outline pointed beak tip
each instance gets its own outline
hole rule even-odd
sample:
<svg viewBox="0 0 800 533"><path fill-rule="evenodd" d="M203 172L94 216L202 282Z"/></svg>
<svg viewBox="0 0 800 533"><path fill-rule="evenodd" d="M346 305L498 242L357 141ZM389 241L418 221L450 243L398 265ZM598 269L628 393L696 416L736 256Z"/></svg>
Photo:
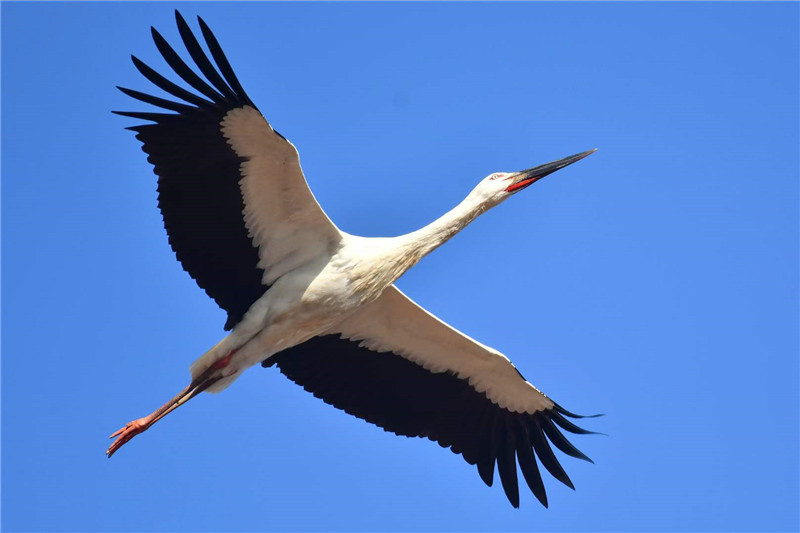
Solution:
<svg viewBox="0 0 800 533"><path fill-rule="evenodd" d="M596 152L599 149L595 148L590 150L580 153L536 167L518 172L518 176L510 186L505 190L508 192L515 192L525 188L533 183L550 174L566 167Z"/></svg>

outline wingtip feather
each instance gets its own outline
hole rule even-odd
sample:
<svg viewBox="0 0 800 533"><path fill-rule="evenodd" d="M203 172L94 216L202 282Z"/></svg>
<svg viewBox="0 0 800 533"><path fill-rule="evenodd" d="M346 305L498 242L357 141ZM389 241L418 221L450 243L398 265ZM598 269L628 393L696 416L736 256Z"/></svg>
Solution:
<svg viewBox="0 0 800 533"><path fill-rule="evenodd" d="M553 402L555 410L560 413L571 418L581 419L584 418L595 418L605 416L605 414L601 413L589 415L582 415L571 412L567 410L557 403Z"/></svg>

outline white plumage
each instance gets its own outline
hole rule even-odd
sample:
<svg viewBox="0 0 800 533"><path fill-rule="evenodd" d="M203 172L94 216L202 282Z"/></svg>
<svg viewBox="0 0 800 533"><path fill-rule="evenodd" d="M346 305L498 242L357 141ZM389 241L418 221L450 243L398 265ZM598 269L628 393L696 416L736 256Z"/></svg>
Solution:
<svg viewBox="0 0 800 533"><path fill-rule="evenodd" d="M243 90L212 32L198 19L213 65L182 17L176 12L177 26L189 54L205 80L189 67L154 29L155 44L173 71L202 97L171 82L134 57L134 64L146 78L178 100L170 100L120 87L128 95L171 112L117 112L150 122L133 128L159 178L159 204L171 245L186 271L229 314L225 327L232 332L191 365L192 383L162 408L116 432L108 455L201 391L220 392L252 365L276 366L288 377L328 403L400 435L429 437L476 464L483 480L491 486L495 463L509 502L518 507L517 463L531 491L546 506L546 496L535 458L558 479L573 486L548 444L574 457L586 459L558 429L587 434L564 417L574 417L524 379L505 355L464 335L421 308L394 286L395 280L427 254L441 245L481 214L541 178L589 155L593 150L523 171L486 176L461 204L420 230L395 238L363 238L340 231L319 207L306 183L295 147L272 128Z"/></svg>

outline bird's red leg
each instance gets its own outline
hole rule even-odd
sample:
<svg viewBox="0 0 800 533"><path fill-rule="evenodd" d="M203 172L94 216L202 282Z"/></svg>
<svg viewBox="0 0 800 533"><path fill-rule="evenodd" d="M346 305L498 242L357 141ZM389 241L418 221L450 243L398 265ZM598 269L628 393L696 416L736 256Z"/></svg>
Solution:
<svg viewBox="0 0 800 533"><path fill-rule="evenodd" d="M106 454L109 458L121 447L135 436L145 431L156 422L210 386L223 377L220 375L216 376L212 374L228 365L232 357L237 350L234 350L225 357L216 362L194 379L190 384L164 405L149 415L130 422L124 427L112 434L109 438L117 438L107 450Z"/></svg>

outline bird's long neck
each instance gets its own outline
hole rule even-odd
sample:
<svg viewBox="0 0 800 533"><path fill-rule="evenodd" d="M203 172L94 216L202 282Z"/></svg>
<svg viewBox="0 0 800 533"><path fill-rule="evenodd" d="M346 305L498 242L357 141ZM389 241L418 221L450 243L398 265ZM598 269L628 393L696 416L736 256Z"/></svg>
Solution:
<svg viewBox="0 0 800 533"><path fill-rule="evenodd" d="M400 271L395 279L418 262L423 257L446 242L489 208L478 195L471 193L458 205L431 223L413 232L392 239L394 243L391 261L394 261Z"/></svg>

